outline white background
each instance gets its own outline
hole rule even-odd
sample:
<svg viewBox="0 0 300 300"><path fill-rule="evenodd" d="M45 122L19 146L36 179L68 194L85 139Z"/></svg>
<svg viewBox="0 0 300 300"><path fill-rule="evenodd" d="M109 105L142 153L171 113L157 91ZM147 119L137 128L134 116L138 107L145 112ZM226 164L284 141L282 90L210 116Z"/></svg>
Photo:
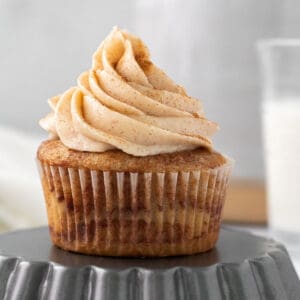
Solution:
<svg viewBox="0 0 300 300"><path fill-rule="evenodd" d="M31 134L47 137L37 124L39 118L48 112L47 98L63 91L75 84L76 77L91 65L91 55L101 41L115 24L127 28L142 37L149 46L154 61L179 83L185 86L190 94L203 100L208 117L218 122L222 128L215 138L216 148L227 153L236 159L235 176L246 178L263 178L263 164L260 125L260 87L259 68L255 47L255 40L270 37L300 37L300 2L295 0L266 0L262 1L244 0L218 0L214 1L202 0L152 0L68 1L0 0L0 125L14 127Z"/></svg>

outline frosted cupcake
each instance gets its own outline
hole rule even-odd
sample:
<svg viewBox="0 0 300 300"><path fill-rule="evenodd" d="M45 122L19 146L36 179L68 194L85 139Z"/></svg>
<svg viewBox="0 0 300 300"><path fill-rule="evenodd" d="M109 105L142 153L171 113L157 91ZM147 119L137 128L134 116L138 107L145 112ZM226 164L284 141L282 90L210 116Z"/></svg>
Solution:
<svg viewBox="0 0 300 300"><path fill-rule="evenodd" d="M51 138L40 145L37 155L47 208L50 233L53 243L66 250L89 254L117 256L165 256L200 253L211 249L217 241L220 227L221 215L232 164L231 160L213 150L211 138L218 128L217 124L206 119L204 115L201 102L187 95L184 89L176 84L161 70L151 62L148 49L141 40L126 31L114 28L94 54L91 69L80 75L76 86L49 100L52 112L40 121L41 126L51 134Z"/></svg>

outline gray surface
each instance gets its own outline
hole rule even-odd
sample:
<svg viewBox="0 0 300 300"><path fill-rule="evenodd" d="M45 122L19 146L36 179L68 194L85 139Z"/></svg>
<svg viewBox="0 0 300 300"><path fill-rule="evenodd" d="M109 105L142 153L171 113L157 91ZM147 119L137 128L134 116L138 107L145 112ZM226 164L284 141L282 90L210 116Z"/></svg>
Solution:
<svg viewBox="0 0 300 300"><path fill-rule="evenodd" d="M300 274L300 232L286 232L278 231L266 226L250 224L234 224L225 226L228 228L234 230L245 231L249 233L267 238L272 238L279 242L283 244L287 250L294 266L299 277Z"/></svg>
<svg viewBox="0 0 300 300"><path fill-rule="evenodd" d="M47 227L10 233L0 236L0 299L31 299L149 299L258 299L300 299L300 284L290 260L283 246L273 241L247 234L226 229L222 229L217 247L211 251L200 255L165 258L147 259L109 258L80 255L63 251L53 246L49 239Z"/></svg>

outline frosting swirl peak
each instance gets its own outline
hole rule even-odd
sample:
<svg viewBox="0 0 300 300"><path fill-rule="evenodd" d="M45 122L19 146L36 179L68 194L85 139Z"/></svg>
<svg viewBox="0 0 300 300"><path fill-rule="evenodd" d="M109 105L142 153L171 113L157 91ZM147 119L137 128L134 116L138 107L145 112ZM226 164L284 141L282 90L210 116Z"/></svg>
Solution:
<svg viewBox="0 0 300 300"><path fill-rule="evenodd" d="M54 136L59 137L62 143L69 148L80 151L101 152L116 148L136 156L144 156L192 149L202 146L211 149L212 145L210 138L218 128L217 124L206 119L203 112L201 102L187 95L184 88L176 84L161 70L151 62L148 49L140 39L123 30L114 28L93 55L92 68L78 76L77 87L72 87L61 95L51 98L48 102L53 111L40 121L40 125Z"/></svg>

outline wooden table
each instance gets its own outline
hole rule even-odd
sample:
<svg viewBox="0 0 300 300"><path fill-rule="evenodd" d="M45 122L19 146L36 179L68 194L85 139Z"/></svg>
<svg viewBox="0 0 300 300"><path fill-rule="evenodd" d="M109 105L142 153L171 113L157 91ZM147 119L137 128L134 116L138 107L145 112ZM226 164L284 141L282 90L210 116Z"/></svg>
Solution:
<svg viewBox="0 0 300 300"><path fill-rule="evenodd" d="M250 181L232 180L228 191L224 209L223 220L226 222L265 224L267 223L267 210L266 193L264 183L259 181Z"/></svg>

